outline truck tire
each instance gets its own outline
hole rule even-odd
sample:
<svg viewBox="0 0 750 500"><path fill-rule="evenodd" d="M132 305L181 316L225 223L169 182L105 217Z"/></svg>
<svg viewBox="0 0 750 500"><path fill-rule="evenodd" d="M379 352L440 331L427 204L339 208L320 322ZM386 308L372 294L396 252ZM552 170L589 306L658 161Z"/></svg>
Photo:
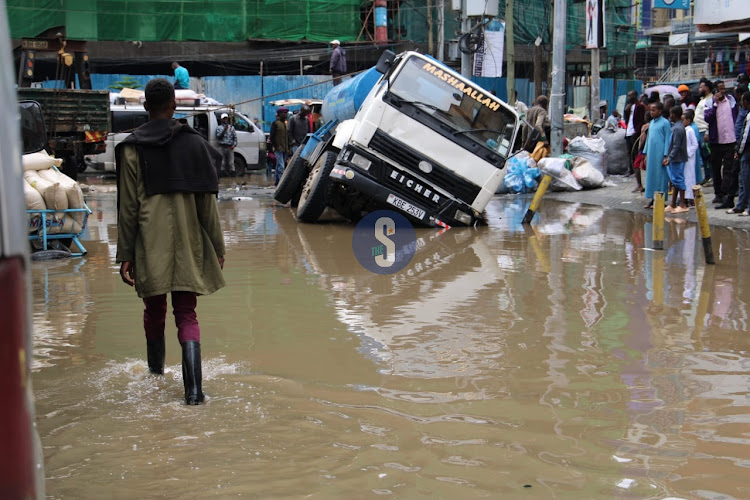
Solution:
<svg viewBox="0 0 750 500"><path fill-rule="evenodd" d="M234 158L235 176L240 177L244 176L246 172L246 162L239 154L235 153Z"/></svg>
<svg viewBox="0 0 750 500"><path fill-rule="evenodd" d="M284 204L292 200L296 194L300 192L304 182L307 173L306 162L301 156L302 147L296 149L296 151L289 162L284 171L275 190L274 199L280 203Z"/></svg>
<svg viewBox="0 0 750 500"><path fill-rule="evenodd" d="M331 188L331 182L329 176L335 164L337 156L336 152L332 151L326 151L319 158L307 178L299 200L299 205L297 209L297 219L304 222L316 222L325 209L329 200Z"/></svg>
<svg viewBox="0 0 750 500"><path fill-rule="evenodd" d="M69 177L75 181L77 181L78 173L78 162L75 156L71 156L64 157L62 168L62 172Z"/></svg>
<svg viewBox="0 0 750 500"><path fill-rule="evenodd" d="M78 163L78 173L83 173L87 170L88 166L86 162L84 161L86 160L82 161L79 160Z"/></svg>

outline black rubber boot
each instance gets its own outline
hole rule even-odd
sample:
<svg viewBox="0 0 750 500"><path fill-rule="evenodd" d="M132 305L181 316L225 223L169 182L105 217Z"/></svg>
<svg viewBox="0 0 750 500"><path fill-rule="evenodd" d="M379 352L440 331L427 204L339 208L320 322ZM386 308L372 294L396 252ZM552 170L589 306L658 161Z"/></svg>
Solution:
<svg viewBox="0 0 750 500"><path fill-rule="evenodd" d="M182 369L185 392L185 400L187 405L198 405L204 401L204 395L202 391L202 379L201 362L200 343L196 341L188 341L181 344L182 348Z"/></svg>
<svg viewBox="0 0 750 500"><path fill-rule="evenodd" d="M147 340L147 360L150 373L162 375L165 361L165 340L162 336L159 340Z"/></svg>

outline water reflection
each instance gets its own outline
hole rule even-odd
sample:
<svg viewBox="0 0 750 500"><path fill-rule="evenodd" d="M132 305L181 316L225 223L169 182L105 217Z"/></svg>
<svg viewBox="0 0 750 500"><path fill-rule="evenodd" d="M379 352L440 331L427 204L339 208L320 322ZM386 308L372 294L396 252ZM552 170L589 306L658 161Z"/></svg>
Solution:
<svg viewBox="0 0 750 500"><path fill-rule="evenodd" d="M198 312L204 334L207 405L189 412L180 404L181 377L173 325L168 326L167 376L149 378L143 355L139 300L118 280L113 258L116 241L113 200L104 196L93 200L85 259L32 265L37 350L34 362L39 424L47 462L48 491L53 497L109 496L113 488L126 488L131 496L148 497L170 477L170 493L191 495L187 482L209 485L207 496L290 496L347 497L373 494L457 498L496 496L571 497L746 497L748 400L747 271L741 264L750 246L746 233L720 230L714 236L719 264L706 268L696 226L668 220L666 251L649 251L652 229L647 217L577 204L546 203L532 227L523 227L524 200L493 202L488 209L489 227L446 231L418 230L419 248L410 266L394 276L372 275L358 264L351 251L352 226L342 223L298 224L289 210L262 198L219 204L228 250L227 289L200 300Z"/></svg>

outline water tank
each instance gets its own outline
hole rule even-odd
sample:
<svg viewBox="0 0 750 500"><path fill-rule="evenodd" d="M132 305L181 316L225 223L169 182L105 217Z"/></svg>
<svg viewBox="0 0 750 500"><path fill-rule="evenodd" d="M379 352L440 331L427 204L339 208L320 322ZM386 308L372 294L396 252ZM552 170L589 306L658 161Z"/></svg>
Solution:
<svg viewBox="0 0 750 500"><path fill-rule="evenodd" d="M354 117L357 111L382 75L373 67L361 73L350 79L345 80L340 84L336 86L325 96L322 106L322 115L325 122L335 119L340 122Z"/></svg>

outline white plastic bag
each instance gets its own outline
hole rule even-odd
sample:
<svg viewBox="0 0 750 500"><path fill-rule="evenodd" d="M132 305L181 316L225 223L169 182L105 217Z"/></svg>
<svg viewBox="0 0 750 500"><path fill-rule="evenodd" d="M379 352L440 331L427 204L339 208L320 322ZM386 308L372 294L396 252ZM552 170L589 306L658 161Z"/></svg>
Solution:
<svg viewBox="0 0 750 500"><path fill-rule="evenodd" d="M591 162L592 165L604 175L606 174L605 158L606 148L605 141L599 138L576 137L569 142L567 150L571 155L583 157Z"/></svg>
<svg viewBox="0 0 750 500"><path fill-rule="evenodd" d="M565 165L567 161L565 158L548 158L540 159L538 165L543 175L549 175L553 178L550 184L551 191L580 191L582 187Z"/></svg>
<svg viewBox="0 0 750 500"><path fill-rule="evenodd" d="M597 188L601 187L604 181L604 177L602 173L593 167L593 165L586 159L582 157L576 157L573 162L573 167L571 171L573 175L583 188Z"/></svg>

